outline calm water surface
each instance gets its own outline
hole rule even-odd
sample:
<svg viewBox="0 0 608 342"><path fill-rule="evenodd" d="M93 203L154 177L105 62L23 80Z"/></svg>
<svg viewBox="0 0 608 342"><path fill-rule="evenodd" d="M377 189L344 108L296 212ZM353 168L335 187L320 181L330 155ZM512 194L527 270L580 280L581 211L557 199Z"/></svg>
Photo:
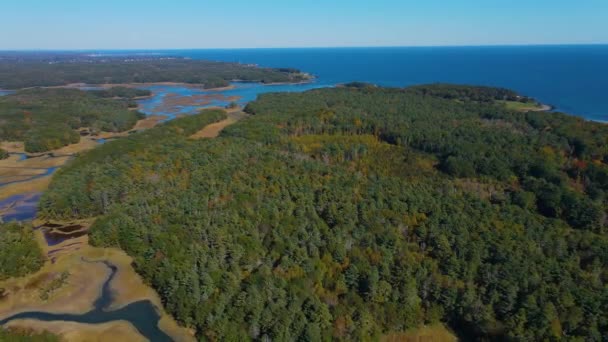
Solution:
<svg viewBox="0 0 608 342"><path fill-rule="evenodd" d="M42 193L32 192L34 193L25 193L12 196L0 201L0 214L1 218L4 222L33 220L36 216L38 203Z"/></svg>
<svg viewBox="0 0 608 342"><path fill-rule="evenodd" d="M554 105L557 110L596 120L608 121L608 102L604 93L608 87L608 45L589 46L526 46L494 47L427 47L405 48L330 48L308 49L263 49L147 51L159 54L175 55L192 58L256 64L269 67L294 67L318 76L316 86L326 86L353 81L363 81L386 86L400 87L419 84L442 82L506 87L535 98L544 103ZM303 88L286 87L291 90L307 90ZM286 91L277 87L275 91Z"/></svg>

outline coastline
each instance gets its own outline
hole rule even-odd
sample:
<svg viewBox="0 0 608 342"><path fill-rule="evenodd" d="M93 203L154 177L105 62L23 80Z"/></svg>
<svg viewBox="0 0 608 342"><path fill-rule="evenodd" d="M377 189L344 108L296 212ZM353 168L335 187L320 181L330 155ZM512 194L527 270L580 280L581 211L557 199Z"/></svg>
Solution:
<svg viewBox="0 0 608 342"><path fill-rule="evenodd" d="M530 110L532 111L539 112L550 112L554 110L555 108L554 106L546 104L540 103L540 108L534 109Z"/></svg>

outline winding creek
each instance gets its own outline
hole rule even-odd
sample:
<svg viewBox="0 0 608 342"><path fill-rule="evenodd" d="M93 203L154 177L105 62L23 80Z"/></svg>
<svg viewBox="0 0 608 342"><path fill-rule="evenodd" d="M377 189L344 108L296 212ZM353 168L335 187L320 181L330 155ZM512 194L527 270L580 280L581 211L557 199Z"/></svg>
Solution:
<svg viewBox="0 0 608 342"><path fill-rule="evenodd" d="M103 285L100 296L95 300L92 310L86 313L77 315L73 314L57 314L40 311L22 312L0 320L0 325L6 324L14 320L25 319L33 319L41 321L66 321L78 323L94 324L98 324L122 320L129 322L139 333L150 341L169 342L173 340L157 326L161 317L156 307L149 301L137 301L117 310L107 311L113 301L113 296L111 288L111 283L115 276L117 271L117 267L106 261L94 261L103 264L110 269L111 273ZM90 263L94 262L84 260Z"/></svg>
<svg viewBox="0 0 608 342"><path fill-rule="evenodd" d="M39 174L31 175L27 178L15 181L4 182L4 183L0 182L0 187L9 185L29 182L34 180L52 175L58 168L59 167L51 167L47 168L20 168L23 170L30 170L34 171L39 170L43 170L43 172Z"/></svg>

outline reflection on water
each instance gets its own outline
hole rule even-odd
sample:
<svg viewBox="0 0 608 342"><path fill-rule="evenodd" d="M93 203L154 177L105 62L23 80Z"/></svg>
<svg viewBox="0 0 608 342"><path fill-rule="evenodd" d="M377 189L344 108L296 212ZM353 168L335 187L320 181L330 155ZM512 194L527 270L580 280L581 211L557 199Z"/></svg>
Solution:
<svg viewBox="0 0 608 342"><path fill-rule="evenodd" d="M93 309L86 313L78 315L74 314L56 314L40 311L24 312L0 320L0 325L3 325L13 320L22 319L33 319L43 321L63 321L90 324L100 324L114 321L123 320L132 324L139 332L142 335L151 341L168 342L173 340L157 326L160 319L160 315L157 308L149 301L138 301L116 310L110 311L106 311L112 303L113 299L113 294L111 288L111 282L115 276L118 268L106 261L99 261L108 267L111 271L110 275L103 285L102 290L100 295L93 304Z"/></svg>
<svg viewBox="0 0 608 342"><path fill-rule="evenodd" d="M19 194L0 201L0 217L4 222L15 221L22 221L33 220L37 213L37 205L42 193L25 193L23 194Z"/></svg>

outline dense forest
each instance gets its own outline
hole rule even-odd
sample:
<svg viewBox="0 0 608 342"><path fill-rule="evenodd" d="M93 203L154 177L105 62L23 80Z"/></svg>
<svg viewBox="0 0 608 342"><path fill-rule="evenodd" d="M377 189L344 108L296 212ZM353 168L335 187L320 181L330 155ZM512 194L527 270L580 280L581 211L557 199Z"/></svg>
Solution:
<svg viewBox="0 0 608 342"><path fill-rule="evenodd" d="M196 84L201 84L208 88L224 87L229 85L229 81L235 80L266 83L287 82L301 82L307 80L311 77L294 69L272 69L234 63L216 62L185 59L163 59L159 58L141 59L124 57L124 59L113 58L109 59L87 59L77 58L73 60L48 61L32 59L0 59L0 89L18 89L39 86L57 86L75 83L102 84L177 82Z"/></svg>
<svg viewBox="0 0 608 342"><path fill-rule="evenodd" d="M0 224L0 281L13 277L20 277L36 271L42 267L44 260L41 250L34 238L34 234L31 225L22 225L15 223ZM4 290L0 288L0 299Z"/></svg>
<svg viewBox="0 0 608 342"><path fill-rule="evenodd" d="M150 93L123 88L92 92L88 92L75 89L49 88L39 88L19 91L13 94L0 97L0 141L24 141L26 152L42 152L59 148L72 143L76 143L80 140L80 136L76 129L87 126L93 132L105 131L110 132L118 132L127 130L133 127L143 114L130 109L131 102L135 97L148 95Z"/></svg>
<svg viewBox="0 0 608 342"><path fill-rule="evenodd" d="M120 247L133 257L136 269L159 293L168 311L181 322L196 329L201 340L352 340L371 339L442 321L463 337L487 340L574 340L599 341L608 339L608 239L606 235L608 176L608 126L561 114L511 111L503 101L532 101L501 89L439 85L397 89L356 85L298 93L266 94L246 107L251 116L225 129L217 139L193 140L187 137L206 123L219 120L223 114L214 111L184 118L103 146L82 156L59 171L41 200L41 216L53 219L98 217L90 232L94 245Z"/></svg>

